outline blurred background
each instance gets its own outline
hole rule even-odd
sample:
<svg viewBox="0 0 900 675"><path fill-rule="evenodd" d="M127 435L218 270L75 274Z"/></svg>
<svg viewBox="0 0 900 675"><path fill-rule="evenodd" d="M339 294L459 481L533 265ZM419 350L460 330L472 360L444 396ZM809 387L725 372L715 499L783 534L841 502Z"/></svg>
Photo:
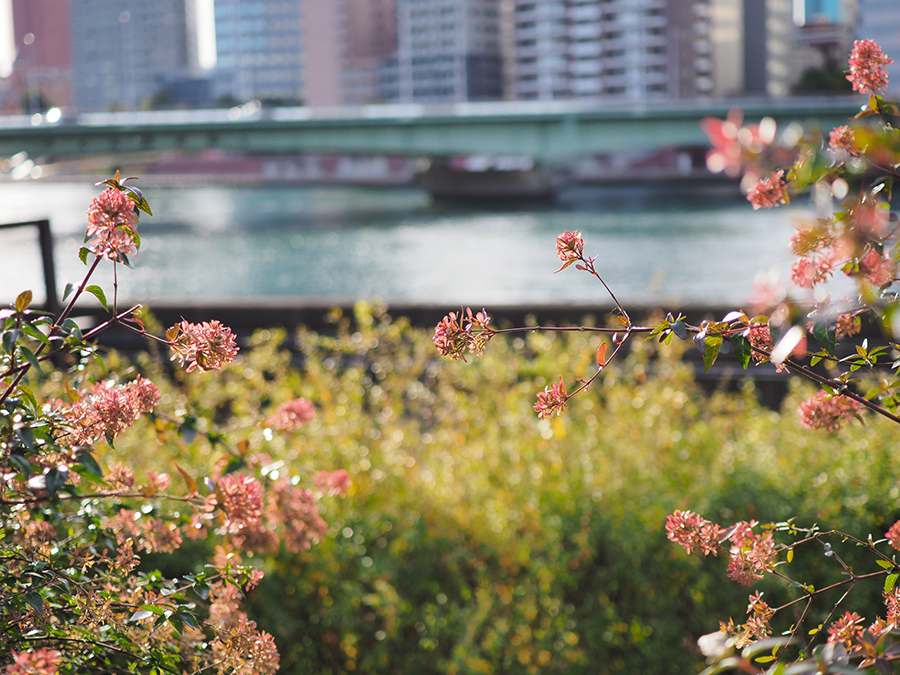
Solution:
<svg viewBox="0 0 900 675"><path fill-rule="evenodd" d="M786 245L797 210L751 214L734 183L707 172L701 118L743 108L749 122L772 113L783 130L794 118L826 128L848 117L859 104L843 74L854 38L875 38L889 55L900 56L900 2L888 0L0 0L0 223L49 217L62 271L78 245L91 183L119 170L140 175L157 214L143 226L147 233L138 271L122 281L122 294L147 298L289 297L455 303L606 302L591 283L553 277L553 238L566 228L583 230L626 300L637 302L741 302L759 270L787 271ZM1 235L17 263L0 270L0 293L11 296L27 269L32 233L9 230ZM723 269L707 262L713 250L734 253ZM892 88L900 83L897 63L892 65Z"/></svg>

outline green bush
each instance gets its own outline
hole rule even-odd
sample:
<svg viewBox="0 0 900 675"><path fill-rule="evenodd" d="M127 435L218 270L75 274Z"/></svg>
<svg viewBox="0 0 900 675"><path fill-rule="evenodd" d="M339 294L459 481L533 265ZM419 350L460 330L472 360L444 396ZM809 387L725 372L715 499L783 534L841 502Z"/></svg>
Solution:
<svg viewBox="0 0 900 675"><path fill-rule="evenodd" d="M347 469L354 482L346 498L323 502L332 535L304 555L281 554L262 563L268 574L250 599L260 627L276 636L285 673L642 673L692 672L702 666L695 640L731 616L742 622L750 589L721 580L728 560L689 557L665 538L665 516L676 509L692 509L721 524L739 519L776 520L796 516L798 523L880 536L900 512L891 425L875 419L832 436L804 431L793 412L780 414L759 406L750 383L740 393L704 393L672 348L656 353L653 343L635 342L629 357L611 366L591 391L574 399L568 415L539 421L533 413L534 395L561 372L587 373L600 340L584 333L531 335L504 343L497 338L483 358L466 363L440 360L427 332L361 304L354 321L339 319L335 337L298 331L293 356L281 331L264 331L253 336L250 347L216 379L180 373L164 381L165 364L147 354L136 365L153 376L169 409L195 406L231 430L247 429L238 448L223 449L207 428L182 435L172 459L188 470L210 454L250 454L266 432L253 424L281 401L304 395L315 403L318 417L295 433L271 440L291 473ZM839 578L840 569L818 550L800 551L794 564L819 588ZM126 461L139 472L146 459L143 440L157 433L149 422L117 444L104 461ZM846 601L863 614L879 613L879 582ZM768 578L760 585L770 600L787 601L795 592ZM811 390L798 384L787 397L788 412Z"/></svg>

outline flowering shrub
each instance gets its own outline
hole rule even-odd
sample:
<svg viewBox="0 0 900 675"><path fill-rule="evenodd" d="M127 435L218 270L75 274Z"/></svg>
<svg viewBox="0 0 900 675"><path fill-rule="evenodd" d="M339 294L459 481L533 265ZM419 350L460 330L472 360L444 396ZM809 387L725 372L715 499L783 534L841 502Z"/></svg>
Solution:
<svg viewBox="0 0 900 675"><path fill-rule="evenodd" d="M66 286L66 307L56 318L31 308L32 293L22 292L13 306L0 312L0 611L0 656L5 673L168 672L275 673L280 657L271 634L260 630L241 608L244 594L257 586L264 573L241 559L256 552L305 551L327 533L318 505L320 496L345 494L350 482L346 471L318 473L305 488L298 476L289 476L264 450L273 433L251 438L241 429L219 430L211 419L204 422L183 408L174 409L151 380L128 366L118 373L91 342L98 333L115 323L168 347L185 372L219 370L238 357L235 335L216 321L201 324L179 323L160 338L149 332L134 307L120 312L115 289L110 304L102 288L88 283L101 261L127 265L139 249L138 220L151 209L141 192L115 176L89 206L86 244L79 254L88 269L78 287ZM128 464L103 461L136 423L152 424L160 448L201 428L215 446L201 466L186 470L173 462L176 480L157 468L137 474ZM110 312L110 319L85 332L71 318L75 303L87 293L94 295ZM205 560L177 575L165 575L153 568L160 555L176 553L189 540ZM293 430L313 418L312 404L287 403L274 412L275 428Z"/></svg>
<svg viewBox="0 0 900 675"><path fill-rule="evenodd" d="M556 252L563 270L572 265L598 279L607 293L617 313L615 326L491 328L485 311L475 321L470 310L450 315L438 325L434 340L440 354L458 356L467 348L478 355L495 335L527 331L586 331L608 336L599 346L593 371L569 392L563 378L538 394L534 409L541 419L563 412L574 396L586 390L634 336L642 334L665 343L692 338L708 371L723 351L731 351L745 370L752 361L807 378L820 386L819 392L798 406L803 427L837 433L847 421L870 412L900 423L900 299L893 285L898 279L898 230L890 205L894 179L900 175L900 144L897 133L900 105L879 96L888 84L884 65L892 62L872 40L856 41L847 77L855 90L870 96L852 124L832 130L825 141L817 131L804 132L794 125L779 133L771 118L753 126L742 126L741 114L703 122L713 146L708 156L709 169L743 176L742 185L754 209L788 204L791 194L810 192L816 216L800 224L792 239L792 251L798 258L792 269L792 282L809 294L795 300L782 288L764 287L755 292L750 314L739 308L720 319L689 323L685 316L668 314L658 325L636 325L585 253L585 243L579 232L565 232L556 239ZM729 549L728 578L752 586L770 574L783 580L800 595L782 606L769 606L758 592L751 597L746 624L722 623L719 632L702 639L699 647L710 660L710 673L733 668L756 674L770 661L774 672L784 672L784 660L798 661L790 672L838 672L851 663L889 673L893 660L900 660L900 626L896 625L894 585L900 576L900 567L883 549L884 539L861 540L840 532L798 527L793 520L764 524L745 520L723 527L689 511L677 511L667 519L667 536L690 553L716 554L723 545ZM820 543L847 578L819 589L777 568L792 561L795 548ZM883 577L887 615L864 627L864 618L849 611L834 621L838 607L860 580ZM832 538L866 549L878 569L857 573L832 547ZM822 625L804 623L812 600L839 589L845 590ZM824 286L838 271L857 282L857 296L834 302ZM788 625L783 638L761 641L771 633L770 622L781 612L800 603L806 608ZM870 346L868 339L850 345L864 319L880 329L885 341Z"/></svg>

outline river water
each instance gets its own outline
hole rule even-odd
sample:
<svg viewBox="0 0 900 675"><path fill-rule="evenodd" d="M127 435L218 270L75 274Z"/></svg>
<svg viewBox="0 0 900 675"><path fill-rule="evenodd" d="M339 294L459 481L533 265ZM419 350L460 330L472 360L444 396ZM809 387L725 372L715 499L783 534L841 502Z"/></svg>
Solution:
<svg viewBox="0 0 900 675"><path fill-rule="evenodd" d="M551 205L466 206L433 204L425 194L413 189L379 188L266 186L155 187L146 179L140 183L155 213L141 220L142 247L132 269L119 274L119 298L144 301L181 299L208 300L271 298L355 300L379 298L386 301L483 305L568 302L606 304L609 300L599 282L571 268L556 276L555 237L568 229L583 232L587 253L597 257L597 268L623 303L740 303L747 299L755 274L776 269L785 280L790 268L789 238L801 209L754 210L741 197L720 189L572 188ZM98 189L89 183L0 183L0 223L49 217L54 234L58 286L79 280L85 269L76 256L83 239L85 209ZM7 302L25 287L34 289L36 300L44 297L36 231L0 230L0 300ZM110 289L112 277L107 269L99 278Z"/></svg>

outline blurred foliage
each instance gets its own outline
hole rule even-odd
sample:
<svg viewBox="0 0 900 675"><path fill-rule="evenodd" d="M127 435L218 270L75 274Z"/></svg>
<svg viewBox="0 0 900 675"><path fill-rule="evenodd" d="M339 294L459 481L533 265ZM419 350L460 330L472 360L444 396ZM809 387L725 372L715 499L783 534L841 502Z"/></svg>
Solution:
<svg viewBox="0 0 900 675"><path fill-rule="evenodd" d="M276 404L302 395L315 403L318 417L298 431L271 440L293 472L346 469L355 483L347 497L321 503L332 535L304 555L281 554L263 562L268 575L249 598L260 627L276 636L284 673L639 673L647 675L700 670L703 660L695 646L698 636L716 630L720 619L743 620L750 589L722 580L727 559L689 557L665 539L664 518L675 509L691 509L720 524L748 518L766 521L797 517L797 522L879 537L900 515L893 425L876 419L830 436L803 430L793 410L812 389L798 383L787 397L783 415L760 406L749 382L740 393L703 392L679 357L677 344L657 353L655 343L635 341L627 358L609 367L598 386L574 399L567 416L539 421L533 413L534 395L562 371L588 374L601 338L587 334L531 334L504 342L497 338L483 358L464 363L440 360L428 333L362 303L353 321L338 316L335 336L265 330L254 335L238 359L214 379L172 371L161 355L142 354L135 366L158 384L166 406L200 408L239 439L240 452L251 453L267 432L256 425ZM172 458L159 458L160 444L146 442L158 433L150 421L141 423L101 460L127 462L139 474L166 461L191 471L221 452L214 430L201 427L161 446L174 449ZM819 550L799 550L790 570L818 588L839 579L839 568ZM873 617L881 611L879 582L858 590L841 606ZM797 596L771 578L759 584L772 606ZM812 618L813 626L832 609L826 601ZM176 564L191 565L189 552ZM853 565L853 550L841 553ZM107 367L120 366L114 354Z"/></svg>

